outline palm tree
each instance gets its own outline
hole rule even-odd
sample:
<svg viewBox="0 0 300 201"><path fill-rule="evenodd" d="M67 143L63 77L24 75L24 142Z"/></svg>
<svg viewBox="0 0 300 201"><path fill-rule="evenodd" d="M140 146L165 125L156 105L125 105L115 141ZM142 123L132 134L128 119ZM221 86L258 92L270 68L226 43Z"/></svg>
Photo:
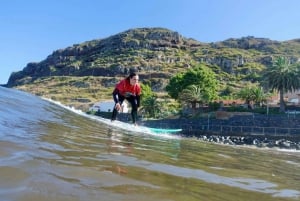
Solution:
<svg viewBox="0 0 300 201"><path fill-rule="evenodd" d="M257 87L259 86L252 88L253 100L255 104L261 106L264 102L265 104L267 100L270 96L270 94L264 92L264 91L262 87Z"/></svg>
<svg viewBox="0 0 300 201"><path fill-rule="evenodd" d="M250 86L250 85L241 89L236 95L239 98L243 100L245 100L245 102L248 106L248 108L252 108L252 103L256 103L254 104L261 106L265 101L266 103L268 96L269 98L269 94L267 94L264 92L262 87L256 86Z"/></svg>
<svg viewBox="0 0 300 201"><path fill-rule="evenodd" d="M252 109L252 103L254 100L255 99L253 91L254 91L254 88L250 86L247 86L241 89L241 90L237 92L236 96L241 99L244 100L245 100L245 104L246 104L249 106L247 107Z"/></svg>
<svg viewBox="0 0 300 201"><path fill-rule="evenodd" d="M161 103L158 101L156 96L150 96L144 99L146 100L143 101L143 105L142 109L146 116L151 117L156 118L157 116L157 115L161 109Z"/></svg>
<svg viewBox="0 0 300 201"><path fill-rule="evenodd" d="M280 97L280 112L285 112L284 93L287 92L292 92L300 88L300 77L299 68L300 68L299 64L290 64L289 60L284 57L280 57L275 60L275 61L271 67L267 68L265 73L264 76L266 80L268 85L272 90L276 90L279 91Z"/></svg>
<svg viewBox="0 0 300 201"><path fill-rule="evenodd" d="M190 103L192 104L192 108L195 109L196 107L196 103L201 103L206 102L206 98L205 98L203 93L202 92L201 87L196 85L190 85L185 89L183 89L179 96L179 100L183 103Z"/></svg>

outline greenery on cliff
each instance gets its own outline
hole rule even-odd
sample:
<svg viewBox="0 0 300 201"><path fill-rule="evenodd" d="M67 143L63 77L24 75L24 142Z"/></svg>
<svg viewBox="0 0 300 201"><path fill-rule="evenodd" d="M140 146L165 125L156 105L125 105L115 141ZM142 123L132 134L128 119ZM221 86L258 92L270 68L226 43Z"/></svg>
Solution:
<svg viewBox="0 0 300 201"><path fill-rule="evenodd" d="M111 99L112 89L118 80L126 76L131 68L139 72L142 83L150 86L153 91L162 99L169 98L166 92L166 87L173 76L181 72L186 72L199 64L204 65L215 73L218 83L218 95L225 98L230 98L231 93L240 89L248 83L254 83L260 81L262 72L271 65L274 57L281 56L288 57L291 63L299 62L300 55L300 39L280 42L262 38L257 38L250 36L237 39L229 39L224 41L212 43L203 43L183 36L176 32L162 28L140 28L129 30L109 37L85 42L55 51L42 61L37 63L30 63L21 71L12 73L6 86L17 88L60 101L66 104L85 109L95 102L106 99Z"/></svg>

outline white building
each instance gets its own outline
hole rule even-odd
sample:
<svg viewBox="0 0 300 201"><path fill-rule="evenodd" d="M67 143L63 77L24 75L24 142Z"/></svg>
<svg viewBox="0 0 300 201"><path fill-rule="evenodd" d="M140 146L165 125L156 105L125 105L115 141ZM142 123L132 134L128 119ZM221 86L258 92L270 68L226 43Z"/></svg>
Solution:
<svg viewBox="0 0 300 201"><path fill-rule="evenodd" d="M89 111L95 111L108 112L112 112L113 109L115 104L114 101L101 101L103 102L98 102L93 105L93 106L89 108ZM121 112L124 113L128 113L128 110L129 112L128 106L126 101L124 101L122 105L122 109Z"/></svg>
<svg viewBox="0 0 300 201"><path fill-rule="evenodd" d="M286 102L294 105L299 105L300 101L299 102L300 96L300 90L295 90L297 91L291 92L284 94L284 98Z"/></svg>

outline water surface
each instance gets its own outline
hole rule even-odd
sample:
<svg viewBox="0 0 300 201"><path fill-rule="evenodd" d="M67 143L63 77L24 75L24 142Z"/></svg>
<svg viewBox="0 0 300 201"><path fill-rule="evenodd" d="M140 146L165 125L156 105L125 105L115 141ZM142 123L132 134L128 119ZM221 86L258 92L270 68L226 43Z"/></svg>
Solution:
<svg viewBox="0 0 300 201"><path fill-rule="evenodd" d="M247 201L260 200L300 200L300 156L299 152L213 144L176 136L166 136L145 134L132 132L112 127L100 121L95 120L71 111L52 103L22 92L11 89L0 88L0 196L2 201L65 201L69 200L92 201L97 200L114 201L118 200L127 201L148 201L159 200L163 201L204 200L214 201L239 200Z"/></svg>

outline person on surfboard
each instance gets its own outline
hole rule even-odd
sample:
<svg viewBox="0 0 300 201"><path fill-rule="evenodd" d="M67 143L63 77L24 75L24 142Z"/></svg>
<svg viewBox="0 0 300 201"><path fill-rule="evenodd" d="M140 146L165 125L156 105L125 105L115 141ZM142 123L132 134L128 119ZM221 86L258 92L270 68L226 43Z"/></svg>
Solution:
<svg viewBox="0 0 300 201"><path fill-rule="evenodd" d="M133 123L133 124L137 125L136 120L137 122L137 111L140 104L141 87L139 83L138 84L139 79L139 75L133 72L128 76L128 77L122 80L118 83L117 83L113 92L113 98L115 103L111 119L112 121L116 120L117 115L119 110L121 110L121 106L124 100L126 99L131 105L131 115Z"/></svg>

